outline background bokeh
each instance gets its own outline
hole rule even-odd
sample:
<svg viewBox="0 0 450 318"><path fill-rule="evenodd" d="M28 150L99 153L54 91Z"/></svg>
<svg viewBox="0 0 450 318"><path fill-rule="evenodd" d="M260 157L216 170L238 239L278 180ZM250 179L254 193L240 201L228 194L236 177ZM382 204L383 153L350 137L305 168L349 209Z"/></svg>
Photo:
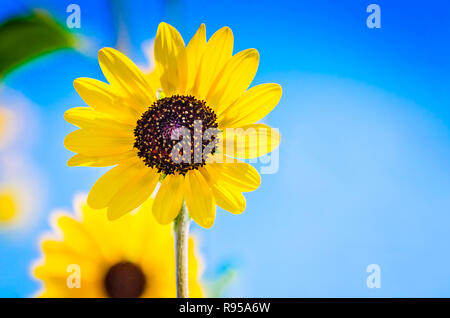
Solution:
<svg viewBox="0 0 450 318"><path fill-rule="evenodd" d="M47 55L26 65L5 78L0 89L0 102L14 109L14 99L26 100L28 105L19 107L25 122L18 146L27 145L16 152L29 168L29 175L38 184L31 195L40 197L33 212L36 220L23 231L0 233L0 297L24 297L32 295L40 285L29 276L30 263L39 255L38 236L49 228L47 215L56 208L71 209L74 194L87 191L104 170L96 168L70 168L65 165L71 154L63 145L64 136L74 128L62 118L66 109L84 104L73 89L72 82L77 76L104 79L96 59L96 50L105 46L119 47L140 66L148 63L142 48L154 37L159 21L171 22L187 40L193 35L200 24L205 22L208 36L224 25L231 27L235 36L235 52L251 47L257 48L262 56L254 83L275 82L283 85L283 96L279 105L264 121L280 129L282 136L279 172L263 176L260 189L247 195L247 210L239 217L219 209L213 228L208 230L193 225L193 230L201 239L201 249L206 262L205 280L213 280L232 267L238 274L224 291L223 296L252 297L450 297L450 120L450 3L444 0L416 1L391 0L243 1L79 1L38 1L0 1L0 20L33 8L44 8L63 24L68 14L65 9L71 2L81 6L81 29L74 30L91 45L84 51L64 50ZM366 8L372 2L381 6L381 29L368 29ZM381 268L381 288L369 289L366 284L368 264L379 264Z"/></svg>

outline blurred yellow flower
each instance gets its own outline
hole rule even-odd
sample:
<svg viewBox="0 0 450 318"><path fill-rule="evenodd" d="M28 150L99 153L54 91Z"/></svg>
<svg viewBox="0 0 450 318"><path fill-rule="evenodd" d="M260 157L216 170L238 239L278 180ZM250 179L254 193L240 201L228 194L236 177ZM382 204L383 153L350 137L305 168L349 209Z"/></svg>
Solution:
<svg viewBox="0 0 450 318"><path fill-rule="evenodd" d="M30 155L27 151L31 141L36 134L36 117L31 103L18 92L4 86L0 88L0 230L2 237L12 238L26 233L22 230L28 230L38 219L43 200L45 200L45 188L42 183L39 174L35 172L29 162Z"/></svg>
<svg viewBox="0 0 450 318"><path fill-rule="evenodd" d="M242 192L253 191L259 187L260 177L257 171L249 164L231 158L255 158L271 152L280 142L280 134L263 124L253 124L268 114L277 104L281 97L282 91L279 84L261 84L248 89L256 73L259 62L259 52L255 49L247 49L233 55L233 34L229 27L220 28L207 42L205 28L202 24L187 46L177 30L166 23L160 23L154 43L155 70L149 75L144 75L137 66L123 54L111 48L105 48L99 51L99 63L109 84L88 78L79 78L73 83L81 98L91 107L79 107L68 110L64 115L67 121L81 128L69 134L65 140L66 148L76 153L68 162L68 166L115 166L97 181L89 193L88 204L93 208L99 209L106 208L109 219L116 219L138 207L151 195L161 179L161 186L155 198L153 213L159 224L169 224L178 215L184 199L190 215L199 225L209 228L213 225L216 205L237 215L245 210L246 202ZM207 150L210 145L225 144L224 150L215 152ZM174 135L183 134L182 143L172 139ZM196 129L203 138L198 142L196 138ZM206 135L218 129L217 137ZM229 129L243 128L229 135ZM184 139L186 130L193 138ZM196 122L200 122L200 127L195 128ZM183 150L176 147L184 144Z"/></svg>
<svg viewBox="0 0 450 318"><path fill-rule="evenodd" d="M20 213L18 198L18 194L12 189L0 189L0 225L6 225L12 222L17 218Z"/></svg>
<svg viewBox="0 0 450 318"><path fill-rule="evenodd" d="M31 188L31 183L17 178L13 179L8 177L0 182L0 230L5 233L9 231L16 231L20 229L24 229L35 222L37 213L35 214L39 201Z"/></svg>
<svg viewBox="0 0 450 318"><path fill-rule="evenodd" d="M80 196L73 202L78 218L63 212L56 212L53 216L54 233L42 240L42 257L33 267L33 275L44 283L39 297L176 297L174 267L175 269L174 242L171 227L158 225L151 215L153 199L149 199L143 204L140 213L131 213L113 223L106 218L106 211L93 210L85 202L85 197ZM199 278L201 271L201 263L195 252L195 240L191 237L189 241L189 285L191 297L202 297L203 293Z"/></svg>

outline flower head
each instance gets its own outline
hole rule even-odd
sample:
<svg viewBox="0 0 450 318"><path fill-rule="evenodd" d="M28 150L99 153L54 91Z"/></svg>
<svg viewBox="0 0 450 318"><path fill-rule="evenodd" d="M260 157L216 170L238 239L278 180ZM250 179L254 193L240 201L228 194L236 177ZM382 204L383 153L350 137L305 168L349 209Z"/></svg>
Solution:
<svg viewBox="0 0 450 318"><path fill-rule="evenodd" d="M85 198L80 197L75 200L74 207L77 213L77 218L68 213L58 212L53 215L54 233L42 240L42 256L33 269L33 275L44 283L39 296L44 297L176 297L174 268L175 260L173 249L174 240L170 226L159 226L151 215L153 199L148 199L142 206L142 211L131 213L114 222L109 222L106 216L106 211L95 211L85 204ZM191 236L189 243L189 276L191 297L201 297L203 293L199 278L201 270L198 256L194 252L195 242Z"/></svg>
<svg viewBox="0 0 450 318"><path fill-rule="evenodd" d="M17 218L20 213L20 209L19 206L17 193L12 189L5 188L7 189L0 189L0 224L6 225L13 221Z"/></svg>
<svg viewBox="0 0 450 318"><path fill-rule="evenodd" d="M200 27L187 46L176 29L165 23L160 23L154 45L155 69L151 74L144 74L123 54L111 48L103 48L99 53L100 65L109 84L87 78L80 78L74 81L75 89L90 107L79 107L68 110L65 115L66 120L80 128L66 136L65 146L77 154L68 161L69 166L115 166L95 183L88 196L88 204L95 209L107 208L109 218L116 219L136 208L152 194L159 182L161 183L153 208L153 214L160 224L169 224L178 214L184 199L190 215L202 227L211 227L214 221L216 205L232 213L243 213L246 203L242 193L257 189L260 183L260 176L252 166L233 158L253 158L269 153L279 145L280 135L265 124L254 124L274 108L281 97L281 87L277 84L261 84L248 89L256 73L259 61L259 55L256 49L249 49L233 54L233 34L228 27L217 30L207 42L204 24Z"/></svg>

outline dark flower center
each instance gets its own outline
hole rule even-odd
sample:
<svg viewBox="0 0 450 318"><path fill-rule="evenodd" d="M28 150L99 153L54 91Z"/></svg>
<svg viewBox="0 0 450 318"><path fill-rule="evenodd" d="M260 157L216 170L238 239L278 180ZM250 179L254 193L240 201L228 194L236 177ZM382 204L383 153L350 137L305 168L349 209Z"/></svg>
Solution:
<svg viewBox="0 0 450 318"><path fill-rule="evenodd" d="M134 131L135 137L134 147L138 149L138 155L148 167L156 168L161 173L166 175L178 173L184 175L190 170L197 169L205 164L208 154L214 154L217 141L216 136L218 131L217 117L213 110L206 105L205 101L198 100L192 96L173 95L173 96L159 99L146 111L138 121Z"/></svg>
<svg viewBox="0 0 450 318"><path fill-rule="evenodd" d="M110 297L117 298L136 298L142 295L147 283L146 278L140 267L133 263L125 261L123 261L112 266L108 271L104 279L104 286L107 293Z"/></svg>

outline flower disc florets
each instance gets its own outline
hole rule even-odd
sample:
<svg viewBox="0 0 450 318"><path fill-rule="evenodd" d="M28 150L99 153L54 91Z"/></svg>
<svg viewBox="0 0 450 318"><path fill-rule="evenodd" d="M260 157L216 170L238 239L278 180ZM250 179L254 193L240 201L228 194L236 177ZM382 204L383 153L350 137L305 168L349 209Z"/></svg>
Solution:
<svg viewBox="0 0 450 318"><path fill-rule="evenodd" d="M147 280L141 268L137 265L130 262L124 261L116 264L111 267L106 274L104 280L104 288L109 296L115 298L135 298L142 295L147 284Z"/></svg>
<svg viewBox="0 0 450 318"><path fill-rule="evenodd" d="M217 142L216 133L218 125L216 115L212 109L206 105L205 101L199 100L192 96L175 95L159 99L146 111L138 121L134 131L135 137L134 147L138 149L138 155L148 167L156 168L161 173L166 175L178 173L184 175L190 170L197 169L205 164L206 157L205 153L214 154L214 147Z"/></svg>

